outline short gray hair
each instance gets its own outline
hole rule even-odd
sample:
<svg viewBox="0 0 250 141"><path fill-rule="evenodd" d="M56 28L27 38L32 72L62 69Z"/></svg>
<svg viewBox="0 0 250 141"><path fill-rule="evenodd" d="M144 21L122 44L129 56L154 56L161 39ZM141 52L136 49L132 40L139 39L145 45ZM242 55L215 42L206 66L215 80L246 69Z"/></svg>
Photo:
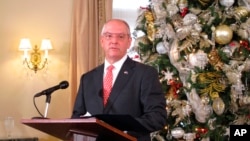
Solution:
<svg viewBox="0 0 250 141"><path fill-rule="evenodd" d="M120 19L111 19L107 21L103 26L101 33L101 36L104 32L105 27L109 22L114 21L118 21L124 24L127 28L127 30L130 37L131 32L130 34L130 27L128 23L124 20Z"/></svg>

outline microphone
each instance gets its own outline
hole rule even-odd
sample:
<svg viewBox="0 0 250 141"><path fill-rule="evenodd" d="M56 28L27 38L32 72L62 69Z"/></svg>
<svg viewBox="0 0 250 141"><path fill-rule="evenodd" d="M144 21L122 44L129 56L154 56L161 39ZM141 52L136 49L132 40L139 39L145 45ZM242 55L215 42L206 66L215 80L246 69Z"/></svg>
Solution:
<svg viewBox="0 0 250 141"><path fill-rule="evenodd" d="M66 89L69 85L68 81L63 81L61 82L57 85L42 91L34 95L34 97L38 97L44 95L49 95L53 92L59 89Z"/></svg>
<svg viewBox="0 0 250 141"><path fill-rule="evenodd" d="M103 89L100 89L98 92L98 96L101 97L103 97Z"/></svg>

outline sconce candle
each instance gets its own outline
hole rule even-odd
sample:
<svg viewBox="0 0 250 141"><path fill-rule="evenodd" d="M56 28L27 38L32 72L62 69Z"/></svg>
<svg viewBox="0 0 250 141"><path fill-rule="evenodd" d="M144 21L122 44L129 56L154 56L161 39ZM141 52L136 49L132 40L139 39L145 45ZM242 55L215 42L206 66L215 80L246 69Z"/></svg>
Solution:
<svg viewBox="0 0 250 141"><path fill-rule="evenodd" d="M41 47L39 51L38 47L36 45L33 49L32 48L30 41L28 38L22 38L19 46L19 50L25 51L24 52L24 64L30 69L35 71L35 73L39 70L43 69L47 64L48 54L48 50L52 49L51 41L48 39L43 39L41 45ZM41 54L40 50L42 50L44 50L44 59L42 62L42 59ZM33 50L32 51L30 55L30 57L28 53L31 49Z"/></svg>
<svg viewBox="0 0 250 141"><path fill-rule="evenodd" d="M19 45L19 50L25 51L24 52L24 56L23 54L24 59L28 58L28 51L32 49L32 47L29 39L27 38L23 38L22 40L21 38L20 47Z"/></svg>
<svg viewBox="0 0 250 141"><path fill-rule="evenodd" d="M47 58L48 58L48 50L52 49L52 47L51 43L49 39L43 39L42 42L41 46L41 50L44 50L45 52L44 57Z"/></svg>

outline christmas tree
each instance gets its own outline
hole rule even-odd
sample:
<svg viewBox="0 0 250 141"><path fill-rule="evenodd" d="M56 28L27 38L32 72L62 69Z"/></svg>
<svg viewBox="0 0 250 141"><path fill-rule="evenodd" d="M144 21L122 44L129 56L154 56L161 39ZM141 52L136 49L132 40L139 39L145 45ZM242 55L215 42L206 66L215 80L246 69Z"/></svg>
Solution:
<svg viewBox="0 0 250 141"><path fill-rule="evenodd" d="M135 43L130 52L136 52L140 55L133 58L141 61L141 62L155 67L159 73L159 78L165 93L167 106L165 111L168 113L167 124L163 130L152 133L152 141L201 140L211 140L220 141L229 140L229 129L230 125L239 125L250 124L250 92L249 88L250 82L250 8L250 0L151 0L149 5L144 7L140 7L139 15L136 21L136 26L134 34L135 38Z"/></svg>

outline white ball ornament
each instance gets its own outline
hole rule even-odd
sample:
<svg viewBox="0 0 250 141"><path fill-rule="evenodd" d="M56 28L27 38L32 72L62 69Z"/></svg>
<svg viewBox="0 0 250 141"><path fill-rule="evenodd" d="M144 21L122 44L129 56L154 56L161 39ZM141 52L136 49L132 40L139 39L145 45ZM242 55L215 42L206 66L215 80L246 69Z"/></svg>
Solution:
<svg viewBox="0 0 250 141"><path fill-rule="evenodd" d="M221 5L226 7L230 7L234 4L235 0L221 0L219 1Z"/></svg>
<svg viewBox="0 0 250 141"><path fill-rule="evenodd" d="M206 65L208 62L208 58L206 53L203 52L205 51L200 50L195 53L193 53L189 54L188 59L188 61L192 67L199 67L203 69Z"/></svg>
<svg viewBox="0 0 250 141"><path fill-rule="evenodd" d="M175 138L177 139L182 138L185 133L183 129L179 127L177 127L171 130L171 135Z"/></svg>
<svg viewBox="0 0 250 141"><path fill-rule="evenodd" d="M160 54L166 54L168 50L167 49L164 45L163 42L159 42L156 46L156 51Z"/></svg>

